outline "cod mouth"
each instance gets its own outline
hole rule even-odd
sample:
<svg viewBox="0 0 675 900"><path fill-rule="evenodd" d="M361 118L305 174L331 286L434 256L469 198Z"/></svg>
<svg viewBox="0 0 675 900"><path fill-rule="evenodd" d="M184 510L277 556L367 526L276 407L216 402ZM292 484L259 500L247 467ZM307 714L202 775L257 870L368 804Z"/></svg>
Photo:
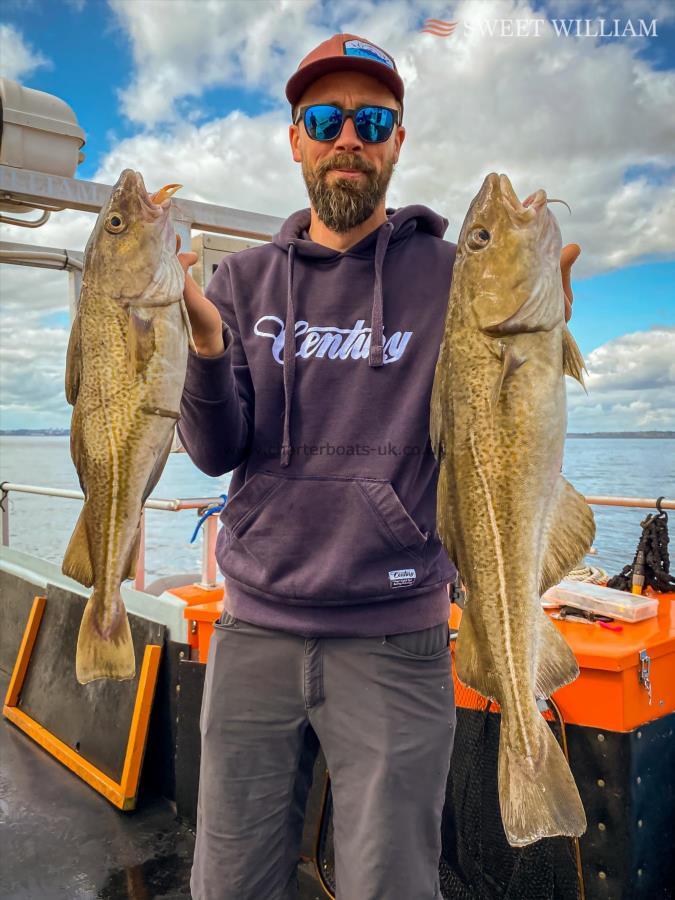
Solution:
<svg viewBox="0 0 675 900"><path fill-rule="evenodd" d="M182 184L174 183L166 185L154 193L149 193L145 185L142 173L135 171L136 185L139 196L145 205L153 214L158 215L169 207L172 196L184 186Z"/></svg>
<svg viewBox="0 0 675 900"><path fill-rule="evenodd" d="M530 195L521 203L506 174L500 174L499 181L502 197L511 218L523 224L534 219L541 210L546 207L548 200L545 189L539 189Z"/></svg>

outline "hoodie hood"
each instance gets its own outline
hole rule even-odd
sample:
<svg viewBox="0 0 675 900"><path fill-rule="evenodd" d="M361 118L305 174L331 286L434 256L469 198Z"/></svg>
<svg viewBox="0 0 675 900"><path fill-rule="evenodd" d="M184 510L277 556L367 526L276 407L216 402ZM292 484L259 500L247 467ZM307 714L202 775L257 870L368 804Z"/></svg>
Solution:
<svg viewBox="0 0 675 900"><path fill-rule="evenodd" d="M369 354L369 367L382 367L384 346L382 273L387 250L408 239L417 230L442 239L449 221L423 205L412 205L398 209L387 208L387 221L346 251L335 250L312 241L308 233L312 211L308 208L293 213L284 223L280 231L273 239L273 244L288 254L284 353L283 358L284 420L280 464L287 467L291 457L290 434L290 420L295 374L295 313L294 290L294 262L297 255L314 259L318 265L342 257L372 258L374 267L374 287L371 311L371 342Z"/></svg>
<svg viewBox="0 0 675 900"><path fill-rule="evenodd" d="M279 232L273 237L272 242L283 250L288 251L289 245L293 243L298 254L319 259L332 260L341 256L352 256L363 257L372 256L376 244L378 232L389 222L391 229L390 243L394 245L400 240L405 240L416 230L442 238L447 228L448 220L423 205L411 205L398 209L386 208L387 222L369 234L346 251L339 251L319 244L311 240L308 233L311 220L311 210L307 208L291 214L284 222Z"/></svg>

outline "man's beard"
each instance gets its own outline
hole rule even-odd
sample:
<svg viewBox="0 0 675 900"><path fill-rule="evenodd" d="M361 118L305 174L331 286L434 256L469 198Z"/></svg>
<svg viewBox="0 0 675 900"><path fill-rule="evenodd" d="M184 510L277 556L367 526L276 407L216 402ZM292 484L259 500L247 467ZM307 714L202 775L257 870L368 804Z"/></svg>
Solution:
<svg viewBox="0 0 675 900"><path fill-rule="evenodd" d="M313 169L303 159L302 170L311 203L320 221L332 231L342 234L356 227L369 218L385 195L394 167L393 160L387 160L379 173L371 164L355 154L342 153L321 162ZM356 180L337 177L327 183L326 174L333 169L357 170L365 173L365 178Z"/></svg>

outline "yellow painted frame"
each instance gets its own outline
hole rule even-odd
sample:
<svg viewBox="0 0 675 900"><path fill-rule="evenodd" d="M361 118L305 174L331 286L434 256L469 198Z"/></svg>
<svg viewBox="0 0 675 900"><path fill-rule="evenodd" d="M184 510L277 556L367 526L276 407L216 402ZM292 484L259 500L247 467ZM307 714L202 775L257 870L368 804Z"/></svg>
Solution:
<svg viewBox="0 0 675 900"><path fill-rule="evenodd" d="M125 811L135 809L141 767L144 752L162 648L158 645L146 645L142 664L129 733L121 781L117 783L21 710L17 705L46 604L46 596L35 596L30 612L3 706L3 715L12 722L48 752L117 807Z"/></svg>

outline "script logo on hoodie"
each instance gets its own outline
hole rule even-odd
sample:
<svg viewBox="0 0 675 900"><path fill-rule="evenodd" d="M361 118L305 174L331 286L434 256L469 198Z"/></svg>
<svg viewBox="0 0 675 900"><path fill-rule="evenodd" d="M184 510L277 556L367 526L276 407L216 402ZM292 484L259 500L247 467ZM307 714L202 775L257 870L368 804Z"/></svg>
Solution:
<svg viewBox="0 0 675 900"><path fill-rule="evenodd" d="M314 357L333 359L368 359L371 340L371 328L365 326L365 320L359 318L351 328L340 328L336 326L311 325L303 319L295 323L295 340L297 349L299 338L303 338L294 356L304 358ZM285 337L285 323L277 316L269 315L260 317L253 328L256 336L272 338L272 355L277 363L283 364L283 353ZM384 341L383 364L395 362L401 358L413 333L412 331L396 331Z"/></svg>

